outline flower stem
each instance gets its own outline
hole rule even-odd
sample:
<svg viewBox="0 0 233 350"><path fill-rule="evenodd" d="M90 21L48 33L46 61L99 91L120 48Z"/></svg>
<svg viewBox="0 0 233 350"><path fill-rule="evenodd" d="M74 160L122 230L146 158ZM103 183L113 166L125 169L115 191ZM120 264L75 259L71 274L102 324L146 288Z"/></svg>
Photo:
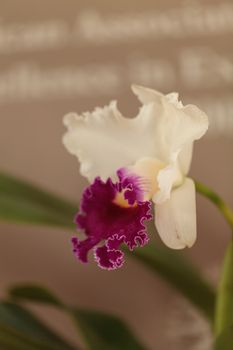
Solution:
<svg viewBox="0 0 233 350"><path fill-rule="evenodd" d="M233 325L233 241L231 241L226 251L223 266L222 273L218 290L216 306L215 315L215 334L218 335L226 328Z"/></svg>
<svg viewBox="0 0 233 350"><path fill-rule="evenodd" d="M215 322L214 326L215 334L218 335L226 328L233 325L233 240L231 240L229 244L225 254L223 266L219 284L217 296L215 314ZM222 200L220 196L204 185L198 182L195 182L197 192L203 195L213 202L219 209L230 226L231 230L233 230L233 213L230 207Z"/></svg>
<svg viewBox="0 0 233 350"><path fill-rule="evenodd" d="M220 196L211 189L207 187L199 182L195 181L196 190L201 194L206 197L216 205L221 212L228 223L230 226L232 230L233 228L233 213L230 207L222 200Z"/></svg>

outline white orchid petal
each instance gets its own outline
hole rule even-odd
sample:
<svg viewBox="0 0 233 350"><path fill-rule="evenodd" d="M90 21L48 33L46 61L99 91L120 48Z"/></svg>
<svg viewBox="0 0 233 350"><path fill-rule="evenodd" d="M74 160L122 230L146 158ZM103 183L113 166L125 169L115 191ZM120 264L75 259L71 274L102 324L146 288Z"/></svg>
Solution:
<svg viewBox="0 0 233 350"><path fill-rule="evenodd" d="M156 91L138 86L132 86L133 90L144 104L135 118L129 119L123 117L118 110L115 101L102 108L97 108L91 113L86 112L79 116L74 113L64 116L64 124L69 128L63 139L65 145L69 152L77 156L81 164L80 172L91 181L98 175L104 179L114 175L119 168L132 166L143 158L151 158L156 159L165 164L166 169L162 170L158 180L160 191L156 200L160 202L169 198L171 188L177 180L177 174L186 175L190 165L192 156L191 150L193 141L201 137L206 131L208 127L208 117L196 107L191 105L181 107L177 93L172 93L166 96Z"/></svg>
<svg viewBox="0 0 233 350"><path fill-rule="evenodd" d="M168 94L164 95L158 91L152 89L137 85L133 85L131 86L132 90L142 104L161 102L161 99L165 99L166 101L171 103L178 108L182 108L183 106L182 102L178 100L179 94L176 92L172 92Z"/></svg>
<svg viewBox="0 0 233 350"><path fill-rule="evenodd" d="M184 146L179 154L178 159L179 166L182 174L185 176L187 175L190 169L192 159L193 147L193 142L190 143Z"/></svg>
<svg viewBox="0 0 233 350"><path fill-rule="evenodd" d="M163 101L164 112L161 116L162 121L160 126L161 130L161 140L163 152L163 158L170 162L172 155L182 150L182 148L203 136L208 128L208 119L204 112L203 113L191 114L191 115L187 113L188 109L183 108L177 109L174 105L170 103L166 103Z"/></svg>
<svg viewBox="0 0 233 350"><path fill-rule="evenodd" d="M179 94L177 92L174 92L170 93L166 95L165 94L166 99L176 107L178 108L178 109L183 107L183 105L181 101L179 101Z"/></svg>
<svg viewBox="0 0 233 350"><path fill-rule="evenodd" d="M155 90L141 86L137 85L132 85L131 87L134 94L138 97L139 101L143 104L153 103L158 102L159 104L161 100L164 96L163 94Z"/></svg>
<svg viewBox="0 0 233 350"><path fill-rule="evenodd" d="M187 247L191 247L194 243L196 239L196 213L195 190L195 186L193 180L186 178L183 185L173 190L171 194L171 198L165 202L161 204L155 205L155 223L159 234L163 242L169 247L175 249L181 249Z"/></svg>
<svg viewBox="0 0 233 350"><path fill-rule="evenodd" d="M63 139L64 144L69 152L77 156L81 164L80 171L82 175L87 177L91 181L97 176L101 176L102 180L114 175L117 169L133 164L140 159L146 157L156 157L156 151L157 151L155 134L156 126L156 119L154 114L151 110L151 106L144 106L137 117L130 119L124 118L117 109L116 102L112 102L104 108L97 108L93 113L84 113L81 117L73 113L69 114L64 117L64 124L67 126L68 130Z"/></svg>
<svg viewBox="0 0 233 350"><path fill-rule="evenodd" d="M188 145L190 151L193 146L189 146L194 141L202 137L208 129L208 118L205 113L195 106L193 105L188 105L183 107L182 103L178 99L178 95L175 93L168 94L166 96L156 91L139 86L134 85L132 88L134 93L136 94L140 101L146 105L153 104L153 111L157 120L156 137L159 143L158 147L160 151L160 160L170 163L171 159L171 155L175 154ZM188 156L182 159L182 167L187 170L190 165L192 153L189 152ZM183 164L186 160L187 164Z"/></svg>

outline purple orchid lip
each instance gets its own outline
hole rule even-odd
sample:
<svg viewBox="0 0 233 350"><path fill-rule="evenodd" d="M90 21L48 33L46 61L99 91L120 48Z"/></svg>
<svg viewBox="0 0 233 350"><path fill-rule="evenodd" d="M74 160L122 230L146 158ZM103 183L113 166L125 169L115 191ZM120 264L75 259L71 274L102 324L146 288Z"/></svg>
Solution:
<svg viewBox="0 0 233 350"><path fill-rule="evenodd" d="M149 201L142 201L143 194L139 186L140 182L138 178L132 176L128 178L123 174L122 168L117 173L120 181L114 184L110 178L105 183L98 176L91 185L84 190L81 203L81 210L77 215L75 219L78 228L83 230L87 238L81 241L76 237L72 238L73 251L79 260L85 263L88 261L88 252L93 248L95 259L100 267L104 269L110 270L118 268L122 266L124 262L124 254L120 249L121 244L126 244L130 250L147 244L149 240L144 223L152 218L151 211L151 206ZM122 206L114 201L119 192L128 202L128 206ZM104 243L101 247L100 243Z"/></svg>

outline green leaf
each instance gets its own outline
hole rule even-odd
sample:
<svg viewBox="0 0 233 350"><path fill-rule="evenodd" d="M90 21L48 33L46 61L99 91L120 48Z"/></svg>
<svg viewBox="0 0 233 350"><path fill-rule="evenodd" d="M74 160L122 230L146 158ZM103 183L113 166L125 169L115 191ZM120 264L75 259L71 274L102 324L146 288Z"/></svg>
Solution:
<svg viewBox="0 0 233 350"><path fill-rule="evenodd" d="M0 322L0 348L4 350L60 350L64 349L63 350L67 349L67 347L58 347L50 342L44 341L39 340L27 335L21 333L15 329L12 328L4 325ZM74 347L73 350L75 350Z"/></svg>
<svg viewBox="0 0 233 350"><path fill-rule="evenodd" d="M26 223L66 227L73 228L73 218L77 210L77 206L57 196L43 190L37 188L37 187L0 172L0 220L8 221L18 223Z"/></svg>
<svg viewBox="0 0 233 350"><path fill-rule="evenodd" d="M8 350L56 350L53 348L48 348L48 345L34 340L18 332L14 329L5 326L0 323L0 343L1 349Z"/></svg>
<svg viewBox="0 0 233 350"><path fill-rule="evenodd" d="M171 285L175 288L184 296L206 316L206 318L213 322L215 305L215 293L213 289L187 259L185 259L183 254L180 252L172 250L164 246L156 246L155 243L151 242L142 249L138 249L133 252L129 252L125 248L125 252L148 267L152 271L158 274Z"/></svg>
<svg viewBox="0 0 233 350"><path fill-rule="evenodd" d="M227 328L218 336L214 345L214 350L232 350L233 348L233 325Z"/></svg>
<svg viewBox="0 0 233 350"><path fill-rule="evenodd" d="M63 305L60 300L53 295L49 290L43 287L33 284L26 284L28 285L24 285L16 286L14 287L9 289L9 295L14 299L24 300L24 299L28 301L34 301L38 303L42 303L56 306L63 307Z"/></svg>
<svg viewBox="0 0 233 350"><path fill-rule="evenodd" d="M218 293L217 297L215 317L215 334L218 335L222 333L226 329L233 324L233 241L231 240L228 246L225 254L222 272L218 289Z"/></svg>
<svg viewBox="0 0 233 350"><path fill-rule="evenodd" d="M84 339L89 347L90 350L117 350L121 349L134 350L146 350L136 339L133 334L124 322L117 317L106 313L79 309L75 307L66 306L52 293L46 289L31 284L29 285L21 285L13 287L9 291L10 296L17 300L32 301L42 303L50 304L61 308L69 314L82 334Z"/></svg>
<svg viewBox="0 0 233 350"><path fill-rule="evenodd" d="M75 321L80 329L88 345L91 350L117 350L121 349L134 350L146 350L134 337L130 330L122 320L117 317L101 312L88 311L84 310L76 309L72 309L71 312Z"/></svg>
<svg viewBox="0 0 233 350"><path fill-rule="evenodd" d="M35 317L32 313L20 306L13 303L5 302L0 302L0 344L2 349L7 350L5 349L14 350L18 349L27 350L34 350L38 349L43 350L74 350L74 348L68 344L59 336L51 330Z"/></svg>
<svg viewBox="0 0 233 350"><path fill-rule="evenodd" d="M4 174L0 174L0 219L4 219L13 222L47 225L51 225L59 227L73 228L73 215L77 211L77 207L73 204L36 187ZM160 246L156 247L150 242L149 245L141 249L137 249L134 253L130 252L126 249L125 252L143 264L154 273L158 274L180 292L210 319L213 321L215 293L196 268L194 268L184 256L179 252L167 249Z"/></svg>

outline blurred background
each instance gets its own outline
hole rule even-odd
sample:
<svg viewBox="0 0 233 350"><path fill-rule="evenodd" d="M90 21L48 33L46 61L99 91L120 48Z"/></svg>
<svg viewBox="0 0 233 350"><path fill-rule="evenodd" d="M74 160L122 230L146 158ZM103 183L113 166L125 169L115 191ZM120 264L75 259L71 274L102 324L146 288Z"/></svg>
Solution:
<svg viewBox="0 0 233 350"><path fill-rule="evenodd" d="M31 181L49 190L78 202L83 188L88 182L79 176L77 160L66 152L61 142L64 131L62 120L64 114L71 111L81 112L105 105L112 99L117 99L119 108L125 116L135 116L140 105L129 88L132 82L165 92L178 91L183 103L194 103L207 112L211 124L207 135L196 145L191 173L193 177L214 188L229 204L233 206L233 165L232 161L233 139L233 51L232 46L233 20L233 2L225 0L199 1L161 0L154 1L120 0L113 2L102 0L58 1L50 0L45 3L32 0L0 0L0 166L2 170ZM170 349L210 350L208 328L205 323L180 296L160 279L153 276L140 265L128 259L123 268L113 272L102 271L95 264L83 265L76 261L71 251L69 232L54 229L12 225L0 223L0 296L4 295L6 288L13 283L32 281L42 283L54 290L69 303L112 312L124 318L138 335L151 350ZM204 199L197 197L198 222L198 241L193 248L185 252L195 264L199 266L213 283L217 280L221 261L230 233L226 224L216 209ZM66 336L76 342L72 326L62 314L45 308L36 308L38 314Z"/></svg>

